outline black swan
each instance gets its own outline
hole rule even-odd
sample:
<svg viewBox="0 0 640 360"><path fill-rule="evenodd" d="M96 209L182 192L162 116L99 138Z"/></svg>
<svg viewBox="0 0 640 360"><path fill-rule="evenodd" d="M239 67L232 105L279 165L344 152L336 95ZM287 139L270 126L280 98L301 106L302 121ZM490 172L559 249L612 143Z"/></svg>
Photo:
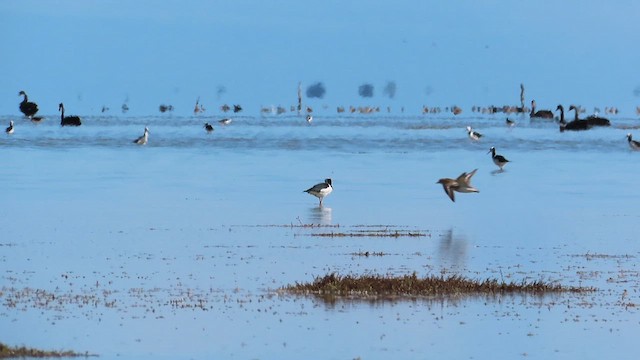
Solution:
<svg viewBox="0 0 640 360"><path fill-rule="evenodd" d="M536 107L536 103L534 99L531 102L531 107L530 118L552 119L554 118L553 113L549 110L543 110L535 111Z"/></svg>
<svg viewBox="0 0 640 360"><path fill-rule="evenodd" d="M610 126L610 122L608 119L594 115L590 115L585 119L590 126Z"/></svg>
<svg viewBox="0 0 640 360"><path fill-rule="evenodd" d="M574 110L576 115L574 120L568 123L565 122L564 117L564 109L562 105L558 105L556 110L560 110L561 113L560 118L560 131L562 132L566 130L576 131L587 130L591 127L586 120L582 120L578 119L578 109L573 105L570 106L569 110Z"/></svg>
<svg viewBox="0 0 640 360"><path fill-rule="evenodd" d="M36 103L30 102L28 101L28 97L26 93L24 91L20 91L18 96L22 96L24 97L22 102L21 102L19 106L20 110L25 116L30 118L38 112L38 107Z"/></svg>
<svg viewBox="0 0 640 360"><path fill-rule="evenodd" d="M61 126L79 126L81 125L81 121L79 117L77 116L69 116L65 117L64 114L64 107L63 103L59 103L59 111L61 111Z"/></svg>

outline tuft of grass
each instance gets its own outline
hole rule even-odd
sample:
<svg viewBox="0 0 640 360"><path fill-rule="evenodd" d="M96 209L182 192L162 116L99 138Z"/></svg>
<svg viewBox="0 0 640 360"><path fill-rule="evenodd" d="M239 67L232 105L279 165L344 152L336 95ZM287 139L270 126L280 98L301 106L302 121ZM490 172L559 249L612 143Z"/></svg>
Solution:
<svg viewBox="0 0 640 360"><path fill-rule="evenodd" d="M308 236L319 237L327 237L331 238L338 237L390 237L394 238L407 237L424 237L428 235L420 232L415 232L399 230L370 230L368 231L337 232L319 233L312 233Z"/></svg>
<svg viewBox="0 0 640 360"><path fill-rule="evenodd" d="M411 275L397 276L367 275L355 276L332 273L321 277L316 277L312 283L297 283L283 287L280 291L293 294L316 295L323 297L360 297L364 298L373 297L422 297L507 294L522 293L529 294L566 293L564 292L577 293L595 291L595 288L564 286L557 284L540 281L526 282L506 282L495 279L476 280L463 277L458 275L418 277L415 272Z"/></svg>
<svg viewBox="0 0 640 360"><path fill-rule="evenodd" d="M15 358L57 358L80 357L94 357L98 355L88 354L90 353L78 353L71 351L48 351L29 348L23 346L19 347L12 347L0 342L0 359Z"/></svg>

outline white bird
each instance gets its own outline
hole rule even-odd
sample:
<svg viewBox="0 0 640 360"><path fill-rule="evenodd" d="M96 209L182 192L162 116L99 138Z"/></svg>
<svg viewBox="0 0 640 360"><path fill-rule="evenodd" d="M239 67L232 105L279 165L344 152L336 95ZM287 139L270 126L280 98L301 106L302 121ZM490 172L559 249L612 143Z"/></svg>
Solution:
<svg viewBox="0 0 640 360"><path fill-rule="evenodd" d="M628 142L630 147L634 150L640 150L640 142L632 139L632 135L633 134L629 133L627 135Z"/></svg>
<svg viewBox="0 0 640 360"><path fill-rule="evenodd" d="M233 120L229 118L225 118L221 120L219 120L219 122L220 124L225 125L229 125L232 121Z"/></svg>
<svg viewBox="0 0 640 360"><path fill-rule="evenodd" d="M470 183L472 176L476 173L477 169L475 169L469 173L463 172L457 179L445 178L439 179L438 183L442 184L443 188L445 192L454 203L455 201L454 191L462 193L469 193L474 192L478 194L479 190L473 187Z"/></svg>
<svg viewBox="0 0 640 360"><path fill-rule="evenodd" d="M323 198L329 195L333 190L332 183L332 179L328 178L322 183L319 183L308 189L304 191L318 198L320 202L319 206L322 206Z"/></svg>
<svg viewBox="0 0 640 360"><path fill-rule="evenodd" d="M313 116L309 114L309 115L306 116L306 120L309 124L310 123L313 121Z"/></svg>
<svg viewBox="0 0 640 360"><path fill-rule="evenodd" d="M14 123L11 119L9 127L6 128L5 132L8 134L13 134L14 130Z"/></svg>
<svg viewBox="0 0 640 360"><path fill-rule="evenodd" d="M133 141L134 143L139 145L143 145L147 144L149 131L148 127L145 127L144 134Z"/></svg>
<svg viewBox="0 0 640 360"><path fill-rule="evenodd" d="M469 126L466 127L468 134L469 138L474 141L478 141L483 135L475 131Z"/></svg>

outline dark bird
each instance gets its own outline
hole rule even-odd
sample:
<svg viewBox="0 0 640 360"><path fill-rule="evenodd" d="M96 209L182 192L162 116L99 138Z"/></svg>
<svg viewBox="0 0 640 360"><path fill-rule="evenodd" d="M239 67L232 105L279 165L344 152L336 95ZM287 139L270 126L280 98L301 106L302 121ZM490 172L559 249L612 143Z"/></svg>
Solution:
<svg viewBox="0 0 640 360"><path fill-rule="evenodd" d="M13 134L14 130L14 123L12 119L10 122L9 128L8 126L5 130L5 132L8 134Z"/></svg>
<svg viewBox="0 0 640 360"><path fill-rule="evenodd" d="M511 120L508 118L506 118L506 125L510 127L514 126L515 125L515 121Z"/></svg>
<svg viewBox="0 0 640 360"><path fill-rule="evenodd" d="M242 111L243 110L241 106L239 105L234 105L233 108L234 113L237 113Z"/></svg>
<svg viewBox="0 0 640 360"><path fill-rule="evenodd" d="M38 112L38 108L37 104L33 102L29 102L27 94L23 91L19 91L19 95L23 96L23 100L20 104L19 106L20 110L25 116L30 118Z"/></svg>
<svg viewBox="0 0 640 360"><path fill-rule="evenodd" d="M610 120L607 119L596 115L590 115L585 119L590 126L610 126Z"/></svg>
<svg viewBox="0 0 640 360"><path fill-rule="evenodd" d="M503 170L503 167L510 161L505 158L505 157L501 155L497 155L495 147L491 147L488 153L491 153L493 162L501 169L499 170Z"/></svg>
<svg viewBox="0 0 640 360"><path fill-rule="evenodd" d="M632 134L630 133L627 134L627 139L630 147L634 150L640 150L640 142L637 141L632 139Z"/></svg>
<svg viewBox="0 0 640 360"><path fill-rule="evenodd" d="M591 126L588 124L586 120L582 120L578 118L578 109L573 105L570 106L569 110L575 110L575 119L568 123L566 123L564 113L564 109L562 105L558 105L556 110L560 110L560 131L562 132L566 130L577 131L589 130Z"/></svg>
<svg viewBox="0 0 640 360"><path fill-rule="evenodd" d="M305 192L318 198L320 203L319 202L319 206L322 206L323 198L327 196L331 193L333 189L332 184L332 179L328 178L322 183L319 183L308 189L303 192Z"/></svg>
<svg viewBox="0 0 640 360"><path fill-rule="evenodd" d="M552 119L554 118L553 114L554 113L549 110L543 110L535 111L536 107L536 103L534 99L531 102L531 107L530 118Z"/></svg>
<svg viewBox="0 0 640 360"><path fill-rule="evenodd" d="M478 194L479 190L471 186L470 181L473 175L476 173L477 169L475 169L469 173L463 172L457 179L445 178L439 179L438 183L442 184L443 188L445 192L454 203L455 201L454 192L467 193L474 192Z"/></svg>
<svg viewBox="0 0 640 360"><path fill-rule="evenodd" d="M209 122L205 123L203 127L204 127L208 134L209 133L210 133L214 131L214 127L210 124L208 123Z"/></svg>
<svg viewBox="0 0 640 360"><path fill-rule="evenodd" d="M81 124L81 119L77 116L64 116L64 107L63 103L59 103L59 111L61 111L61 126L80 126Z"/></svg>

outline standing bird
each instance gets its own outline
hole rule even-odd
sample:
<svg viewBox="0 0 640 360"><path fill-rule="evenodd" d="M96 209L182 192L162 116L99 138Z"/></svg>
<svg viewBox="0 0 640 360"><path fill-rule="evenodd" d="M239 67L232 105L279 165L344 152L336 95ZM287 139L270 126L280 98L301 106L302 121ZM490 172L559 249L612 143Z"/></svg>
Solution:
<svg viewBox="0 0 640 360"><path fill-rule="evenodd" d="M511 120L508 118L506 118L506 125L510 127L516 126L515 125L515 121Z"/></svg>
<svg viewBox="0 0 640 360"><path fill-rule="evenodd" d="M59 103L59 111L61 111L61 126L79 126L81 125L81 121L79 117L77 116L69 116L65 117L64 114L64 107L63 103Z"/></svg>
<svg viewBox="0 0 640 360"><path fill-rule="evenodd" d="M208 122L204 124L204 129L208 132L206 133L210 133L214 131L214 127L210 124Z"/></svg>
<svg viewBox="0 0 640 360"><path fill-rule="evenodd" d="M29 102L27 94L23 91L19 91L19 96L23 96L24 97L22 102L20 103L19 108L22 113L27 117L30 118L38 112L38 108L37 104L33 102Z"/></svg>
<svg viewBox="0 0 640 360"><path fill-rule="evenodd" d="M148 137L149 131L148 127L145 127L144 132L144 134L133 141L133 143L140 145L146 145L148 141Z"/></svg>
<svg viewBox="0 0 640 360"><path fill-rule="evenodd" d="M505 157L501 155L497 155L495 147L491 147L488 153L491 153L493 162L499 167L502 172L504 166L510 161L505 158Z"/></svg>
<svg viewBox="0 0 640 360"><path fill-rule="evenodd" d="M469 138L474 141L478 141L483 135L475 131L469 126L466 127L468 134Z"/></svg>
<svg viewBox="0 0 640 360"><path fill-rule="evenodd" d="M640 142L632 139L632 135L633 134L629 133L627 135L628 142L630 147L634 150L640 150Z"/></svg>
<svg viewBox="0 0 640 360"><path fill-rule="evenodd" d="M306 116L306 120L309 124L310 123L313 121L313 116L310 114Z"/></svg>
<svg viewBox="0 0 640 360"><path fill-rule="evenodd" d="M476 173L477 169L475 169L469 173L463 172L459 177L455 179L447 178L441 178L437 183L441 183L445 192L454 203L455 201L454 191L462 193L469 193L474 192L478 194L479 190L471 186L470 181L473 175Z"/></svg>
<svg viewBox="0 0 640 360"><path fill-rule="evenodd" d="M323 198L329 195L333 190L332 183L332 179L328 178L322 183L319 183L308 189L303 192L305 192L318 198L320 203L318 204L322 208Z"/></svg>
<svg viewBox="0 0 640 360"><path fill-rule="evenodd" d="M5 132L8 134L13 134L14 132L14 123L11 119L9 127L6 128Z"/></svg>
<svg viewBox="0 0 640 360"><path fill-rule="evenodd" d="M543 110L535 111L536 105L536 104L535 100L531 100L531 107L530 118L552 119L554 118L553 114L554 113L549 110Z"/></svg>

